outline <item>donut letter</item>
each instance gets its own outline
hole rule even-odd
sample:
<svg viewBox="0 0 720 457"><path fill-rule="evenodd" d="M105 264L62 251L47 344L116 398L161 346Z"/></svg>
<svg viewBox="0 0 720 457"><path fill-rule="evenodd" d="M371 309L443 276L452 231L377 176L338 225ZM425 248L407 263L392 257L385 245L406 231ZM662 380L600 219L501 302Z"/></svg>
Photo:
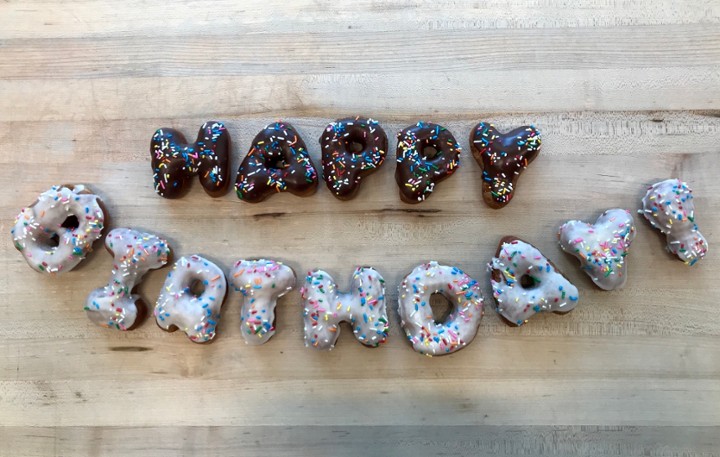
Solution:
<svg viewBox="0 0 720 457"><path fill-rule="evenodd" d="M92 244L101 237L104 226L104 216L99 197L93 194L83 184L74 186L54 186L42 193L34 203L23 209L16 218L14 226L11 230L15 248L21 252L30 267L39 272L53 274L73 270L92 250Z"/></svg>
<svg viewBox="0 0 720 457"><path fill-rule="evenodd" d="M578 291L537 248L522 240L512 236L501 238L496 254L489 266L491 273L491 282L498 312L509 322L515 325L521 325L538 312L545 311L564 313L571 311L578 304Z"/></svg>
<svg viewBox="0 0 720 457"><path fill-rule="evenodd" d="M516 184L520 175L525 169L539 154L541 146L541 139L538 130L533 126L523 126L504 134L500 133L492 124L481 122L474 128L470 138L470 143L473 155L482 169L483 198L490 207L497 209L501 208L508 204L513 197Z"/></svg>
<svg viewBox="0 0 720 457"><path fill-rule="evenodd" d="M688 265L693 265L705 256L708 250L708 244L695 222L693 197L691 188L685 183L677 179L670 179L651 185L642 201L643 207L642 213L651 225L667 236L667 249Z"/></svg>
<svg viewBox="0 0 720 457"><path fill-rule="evenodd" d="M401 199L407 203L419 203L429 197L433 191L437 183L452 175L460 165L459 157L460 147L451 132L438 124L419 122L415 125L408 127L397 134L398 141L396 153L397 166L395 176L400 192Z"/></svg>
<svg viewBox="0 0 720 457"><path fill-rule="evenodd" d="M167 264L170 249L166 241L152 234L141 232L127 228L118 228L111 231L105 239L105 246L114 258L113 268L109 282L106 286L93 290L86 299L85 310L90 320L101 326L121 330L130 330L142 321L146 311L145 304L139 296L131 293L135 287L149 270L160 268Z"/></svg>
<svg viewBox="0 0 720 457"><path fill-rule="evenodd" d="M267 126L264 130L257 134L247 155L239 167L238 174L235 186L238 198L245 201L253 203L259 202L274 193L288 191L296 195L303 196L309 195L315 192L318 183L317 172L313 165L303 140L294 128L290 124L279 122Z"/></svg>
<svg viewBox="0 0 720 457"><path fill-rule="evenodd" d="M612 209L605 211L596 221L594 225L572 219L561 226L558 234L560 246L564 251L577 257L580 261L582 269L599 288L606 290L612 290L622 287L625 283L627 278L626 257L636 232L632 216L627 210L619 209Z"/></svg>
<svg viewBox="0 0 720 457"><path fill-rule="evenodd" d="M253 345L265 344L275 334L275 309L278 298L284 295L295 287L296 279L294 271L289 267L273 260L259 259L261 260L241 260L236 263L230 273L230 283L236 290L242 294L241 325L241 330L246 343Z"/></svg>
<svg viewBox="0 0 720 457"><path fill-rule="evenodd" d="M155 191L160 195L166 198L175 198L181 196L187 188L191 178L195 175L199 175L201 184L207 193L215 198L224 194L228 184L230 137L225 127L221 122L213 121L208 121L201 126L195 143L187 144L184 136L179 131L169 128L158 129L153 136L150 147L154 177Z"/></svg>
<svg viewBox="0 0 720 457"><path fill-rule="evenodd" d="M304 301L304 330L306 346L328 350L333 348L339 335L339 323L345 321L351 325L356 339L366 346L375 347L387 340L388 320L386 312L384 282L382 277L374 268L360 267L355 270L352 279L352 291L346 293L338 292L335 282L329 274L321 270L315 270L307 274L305 286L301 290L301 295Z"/></svg>
<svg viewBox="0 0 720 457"><path fill-rule="evenodd" d="M416 267L402 282L399 288L399 311L402 326L415 351L429 356L450 354L464 347L474 339L483 313L483 299L479 284L458 268L440 265L436 261ZM452 312L444 322L436 323L430 303L430 295L441 293L453 306Z"/></svg>
<svg viewBox="0 0 720 457"><path fill-rule="evenodd" d="M185 332L191 341L198 343L210 342L216 336L216 328L220 318L220 312L227 290L226 278L222 270L213 263L197 255L187 257L182 257L174 264L173 269L168 275L156 305L154 312L158 326L164 330L172 332L179 328Z"/></svg>
<svg viewBox="0 0 720 457"><path fill-rule="evenodd" d="M358 118L342 119L332 123L327 126L320 140L322 155L323 174L328 188L338 199L345 200L353 198L358 190L363 177L376 171L384 162L388 146L388 140L384 131L374 119ZM357 149L352 148L357 144Z"/></svg>

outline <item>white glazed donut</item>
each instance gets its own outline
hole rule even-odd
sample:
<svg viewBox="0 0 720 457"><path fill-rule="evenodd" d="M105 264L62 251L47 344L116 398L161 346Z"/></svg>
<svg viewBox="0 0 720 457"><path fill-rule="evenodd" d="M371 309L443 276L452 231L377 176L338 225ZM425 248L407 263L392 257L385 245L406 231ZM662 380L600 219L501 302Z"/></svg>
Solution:
<svg viewBox="0 0 720 457"><path fill-rule="evenodd" d="M198 343L210 342L216 335L216 329L220 319L220 312L227 290L226 278L222 270L213 263L197 255L187 257L182 257L174 264L173 269L168 275L157 302L154 312L158 326L164 330L173 331L180 329L184 331L191 341ZM197 283L201 283L203 291L196 295L193 291Z"/></svg>
<svg viewBox="0 0 720 457"><path fill-rule="evenodd" d="M560 227L558 235L560 246L564 251L577 257L580 261L582 270L587 274L598 287L605 290L613 290L621 287L625 284L627 277L626 258L631 244L635 237L636 231L633 219L629 211L622 209L609 209L600 216L593 225L577 220L568 221Z"/></svg>
<svg viewBox="0 0 720 457"><path fill-rule="evenodd" d="M36 202L21 211L16 218L14 227L11 231L16 249L20 251L29 265L36 271L52 274L73 270L92 250L92 244L100 238L104 225L104 214L99 202L99 197L93 194L83 184L73 186L54 186L39 196Z"/></svg>
<svg viewBox="0 0 720 457"><path fill-rule="evenodd" d="M300 290L304 303L304 336L305 346L328 350L334 347L339 335L339 324L344 321L349 323L357 340L366 346L375 347L387 340L388 320L386 310L384 280L377 271L369 267L358 267L353 274L351 291L346 293L339 292L335 282L329 274L321 270L315 270L307 274L305 286Z"/></svg>
<svg viewBox="0 0 720 457"><path fill-rule="evenodd" d="M705 256L708 250L708 244L704 236L700 233L694 217L694 205L692 191L686 183L676 179L670 179L651 185L642 201L643 208L641 212L653 226L667 236L667 249L689 265L693 265Z"/></svg>
<svg viewBox="0 0 720 457"><path fill-rule="evenodd" d="M500 242L495 256L489 265L491 272L491 283L498 311L506 320L515 325L521 325L538 312L547 311L565 313L574 309L578 302L578 291L537 248L526 242L515 237L504 237Z"/></svg>
<svg viewBox="0 0 720 457"><path fill-rule="evenodd" d="M132 290L149 270L160 268L167 264L170 251L167 241L152 234L140 232L129 228L118 228L111 231L105 239L105 245L107 249L114 257L113 269L109 283L105 286L94 290L89 294L86 301L85 310L90 320L101 326L121 330L129 330L142 321L142 317L146 315L144 303L138 295L132 294Z"/></svg>
<svg viewBox="0 0 720 457"><path fill-rule="evenodd" d="M399 288L399 313L404 330L415 351L429 356L450 354L464 347L474 339L483 314L483 299L479 284L458 268L438 264L434 261L417 267L405 277ZM430 303L430 295L441 293L452 304L453 310L444 323L436 323Z"/></svg>
<svg viewBox="0 0 720 457"><path fill-rule="evenodd" d="M229 275L230 284L242 294L241 325L241 331L246 343L253 345L265 344L275 334L275 310L277 299L294 288L296 281L295 273L291 268L275 260L261 259L257 260L238 260Z"/></svg>

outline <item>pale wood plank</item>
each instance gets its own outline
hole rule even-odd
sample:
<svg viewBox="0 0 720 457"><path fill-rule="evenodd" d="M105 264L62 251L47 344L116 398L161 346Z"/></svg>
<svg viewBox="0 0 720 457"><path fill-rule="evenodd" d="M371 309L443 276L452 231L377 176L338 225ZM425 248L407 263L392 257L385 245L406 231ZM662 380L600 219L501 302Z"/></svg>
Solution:
<svg viewBox="0 0 720 457"><path fill-rule="evenodd" d="M484 113L552 112L596 110L720 110L720 66L703 67L595 70L537 70L530 77L526 72L485 70L480 78L477 72L459 70L443 74L369 74L287 75L157 78L106 78L83 81L31 80L10 80L0 86L0 96L13 108L0 112L0 121L98 120L241 116L268 119L305 116L331 118L362 113L381 119L414 119L431 116L453 116L473 118Z"/></svg>
<svg viewBox="0 0 720 457"><path fill-rule="evenodd" d="M214 0L201 3L175 2L172 6L140 0L128 0L121 9L111 0L89 2L81 1L66 1L61 4L45 0L6 0L0 7L0 35L6 38L91 37L114 35L167 36L190 34L213 36L272 30L307 32L316 32L320 26L324 31L362 33L391 30L409 31L558 28L597 27L617 27L641 25L704 24L720 24L720 6L711 0L658 1L648 0L623 0L621 7L615 2L604 0L586 0L579 2L567 2L560 0L534 0L530 8L525 0L466 2L447 0L395 1L361 0L304 0L289 2L274 0L237 2L229 0Z"/></svg>
<svg viewBox="0 0 720 457"><path fill-rule="evenodd" d="M153 37L116 37L87 40L81 38L55 39L8 39L0 49L0 75L7 79L83 79L109 77L214 76L273 74L396 73L445 73L460 70L482 71L488 69L510 71L521 69L527 71L568 69L593 70L599 69L690 68L700 66L716 66L720 60L720 28L715 25L681 25L608 28L589 28L456 31L432 31L410 36L404 31L376 32L370 45L366 36L351 32L275 33L225 35L214 38L210 44L203 36Z"/></svg>
<svg viewBox="0 0 720 457"><path fill-rule="evenodd" d="M123 426L320 425L450 425L552 425L575 424L618 425L717 426L717 405L720 400L720 383L716 380L666 379L644 378L559 380L528 377L478 381L444 377L435 381L415 378L409 369L402 378L334 379L324 377L320 367L317 379L301 379L286 380L275 377L262 381L249 381L242 379L210 380L199 375L185 380L156 380L140 379L128 384L105 381L0 381L0 408L3 412L5 426ZM375 364L394 364L393 350L378 351ZM123 371L120 363L115 370Z"/></svg>
<svg viewBox="0 0 720 457"><path fill-rule="evenodd" d="M222 427L63 427L55 428L33 427L0 427L0 437L11 449L24 448L27 456L39 457L73 455L104 456L143 456L150 452L155 456L223 455L264 456L298 456L298 441L307 443L303 451L316 456L338 457L364 455L376 451L385 455L414 457L420 455L466 456L488 455L507 456L548 455L556 457L590 455L597 457L704 457L717 455L717 436L720 432L719 427L670 427L528 426L465 426L461 427L431 426L352 427L340 426L315 427L226 426ZM2 446L0 456L15 457Z"/></svg>

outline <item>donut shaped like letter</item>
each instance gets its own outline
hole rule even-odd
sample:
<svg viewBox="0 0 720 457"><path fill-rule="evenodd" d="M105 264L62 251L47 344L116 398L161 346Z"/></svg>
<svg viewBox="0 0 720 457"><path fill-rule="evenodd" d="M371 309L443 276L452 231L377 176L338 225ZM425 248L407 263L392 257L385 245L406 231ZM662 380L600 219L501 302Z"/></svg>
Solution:
<svg viewBox="0 0 720 457"><path fill-rule="evenodd" d="M176 130L169 128L158 129L153 136L150 147L155 190L160 196L167 198L175 198L180 196L186 191L193 176L198 175L202 186L209 195L217 197L225 193L229 182L229 154L230 140L229 135L223 123L215 121L208 121L201 126L195 143L187 143L183 134Z"/></svg>
<svg viewBox="0 0 720 457"><path fill-rule="evenodd" d="M101 237L105 216L100 204L100 199L82 184L74 186L54 186L42 193L34 203L23 209L16 218L14 226L11 231L15 248L20 251L30 267L41 273L58 274L74 269L92 250L92 244Z"/></svg>
<svg viewBox="0 0 720 457"><path fill-rule="evenodd" d="M215 264L197 255L182 257L174 264L173 269L168 275L156 305L154 312L158 326L164 330L172 332L178 329L184 331L190 340L197 343L204 343L213 340L216 335L216 329L220 319L220 312L227 290L226 278L222 270Z"/></svg>
<svg viewBox="0 0 720 457"><path fill-rule="evenodd" d="M695 219L692 189L686 183L676 179L669 179L650 186L642 201L643 207L642 213L647 220L667 238L667 249L688 265L692 266L706 255L708 251L708 244L705 238L700 232Z"/></svg>
<svg viewBox="0 0 720 457"><path fill-rule="evenodd" d="M458 268L439 264L433 261L416 267L413 271L404 278L399 288L399 311L402 326L415 351L428 356L450 354L465 347L474 339L483 313L483 299L479 284ZM430 304L430 296L437 293L441 294L452 304L452 311L444 322L436 323Z"/></svg>
<svg viewBox="0 0 720 457"><path fill-rule="evenodd" d="M241 329L243 337L248 344L257 345L266 343L275 333L275 309L277 300L295 287L296 279L294 271L289 267L273 260L260 259L258 260L239 260L234 266L230 273L230 283L241 295Z"/></svg>
<svg viewBox="0 0 720 457"><path fill-rule="evenodd" d="M388 320L386 310L384 279L375 269L367 267L358 267L352 277L351 292L339 292L332 276L321 270L315 270L308 273L305 285L300 291L304 302L304 333L306 346L321 349L329 350L334 347L339 335L339 324L344 321L350 324L356 339L366 346L375 347L387 340Z"/></svg>
<svg viewBox="0 0 720 457"><path fill-rule="evenodd" d="M304 141L292 125L279 121L269 125L263 130L257 134L247 155L239 167L235 187L238 198L244 201L252 203L260 202L272 194L286 191L299 196L305 196L313 194L316 190L318 183L317 172L307 151Z"/></svg>
<svg viewBox="0 0 720 457"><path fill-rule="evenodd" d="M577 288L565 278L559 270L534 246L516 237L508 236L501 239L495 256L489 266L491 273L491 283L498 313L513 325L522 325L531 317L537 313L547 311L559 313L567 313L576 307L579 298Z"/></svg>
<svg viewBox="0 0 720 457"><path fill-rule="evenodd" d="M149 270L160 268L167 264L170 251L167 241L149 233L140 232L129 228L118 228L112 230L105 239L105 245L107 249L114 257L113 267L110 280L106 286L93 290L87 298L85 308L89 319L100 326L122 330L130 330L140 323L146 315L146 309L145 304L139 296L131 292Z"/></svg>
<svg viewBox="0 0 720 457"><path fill-rule="evenodd" d="M328 125L320 139L322 154L323 175L328 188L338 199L345 200L353 198L359 189L362 178L376 171L384 162L387 153L388 139L382 127L373 119L356 117L338 120ZM353 145L359 145L358 151L353 149Z"/></svg>
<svg viewBox="0 0 720 457"><path fill-rule="evenodd" d="M461 149L451 132L442 126L431 123L419 122L415 125L408 127L397 134L398 141L396 153L397 166L395 176L400 192L401 199L407 203L418 203L423 201L431 195L435 188L436 184L452 175L460 165L459 155Z"/></svg>

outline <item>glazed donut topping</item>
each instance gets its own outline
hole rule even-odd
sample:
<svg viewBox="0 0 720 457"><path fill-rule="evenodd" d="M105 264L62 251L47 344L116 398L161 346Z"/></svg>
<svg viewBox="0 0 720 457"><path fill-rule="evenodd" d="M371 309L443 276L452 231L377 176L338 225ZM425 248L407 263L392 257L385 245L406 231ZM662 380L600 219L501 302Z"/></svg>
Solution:
<svg viewBox="0 0 720 457"><path fill-rule="evenodd" d="M627 277L626 257L636 232L633 219L628 210L618 209L611 209L606 211L592 224L574 220L569 221L561 226L558 235L560 246L564 251L577 257L580 261L583 270L599 288L606 290L611 290L619 288L625 284Z"/></svg>
<svg viewBox="0 0 720 457"><path fill-rule="evenodd" d="M248 153L239 168L235 186L238 198L245 201L253 203L260 202L272 194L287 191L296 195L305 196L314 193L318 184L317 172L308 153L304 142L295 129L289 124L279 121L269 125L263 130L257 134Z"/></svg>
<svg viewBox="0 0 720 457"><path fill-rule="evenodd" d="M463 348L474 339L483 313L483 299L479 284L458 268L439 264L435 261L418 266L404 278L399 288L399 312L402 326L415 351L429 356L449 354ZM430 303L430 295L440 293L451 303L452 311L444 322L436 322Z"/></svg>
<svg viewBox="0 0 720 457"><path fill-rule="evenodd" d="M149 233L140 232L129 228L118 228L112 230L105 239L105 245L108 251L113 255L114 259L110 280L106 286L93 290L86 299L85 310L90 320L101 326L121 330L127 330L131 329L141 322L146 312L145 304L138 295L131 293L135 287L149 270L160 268L167 264L170 251L167 241Z"/></svg>
<svg viewBox="0 0 720 457"><path fill-rule="evenodd" d="M327 126L320 140L322 155L323 174L328 188L338 199L350 199L356 195L363 177L377 170L383 163L387 154L388 140L384 131L376 120L356 117L338 120Z"/></svg>
<svg viewBox="0 0 720 457"><path fill-rule="evenodd" d="M158 194L166 198L175 198L181 196L187 189L192 176L198 175L202 186L209 195L217 197L221 195L226 191L229 180L229 154L230 140L229 135L223 123L215 121L208 121L201 126L195 143L187 143L183 134L173 128L159 128L152 137L150 148L155 189Z"/></svg>
<svg viewBox="0 0 720 457"><path fill-rule="evenodd" d="M92 244L101 237L105 218L99 198L83 185L73 186L54 186L42 193L34 203L22 210L15 220L14 226L11 230L15 248L20 251L30 267L39 272L53 274L59 274L74 269L92 250Z"/></svg>
<svg viewBox="0 0 720 457"><path fill-rule="evenodd" d="M387 340L388 320L386 311L384 279L375 269L367 267L358 267L352 277L351 292L339 292L332 276L321 270L315 270L308 273L305 283L300 292L304 302L304 330L305 346L328 350L334 347L340 332L339 322L347 322L351 325L355 338L365 346L375 347Z"/></svg>
<svg viewBox="0 0 720 457"><path fill-rule="evenodd" d="M708 244L705 238L700 232L695 219L694 206L692 190L686 183L677 179L669 179L650 186L642 201L643 207L642 213L647 220L667 238L667 250L689 265L693 265L707 254Z"/></svg>
<svg viewBox="0 0 720 457"><path fill-rule="evenodd" d="M495 256L489 265L491 272L491 283L498 311L509 323L520 326L536 313L546 311L565 313L575 308L579 298L577 288L565 278L559 270L536 248L530 244L515 237L504 237L500 242Z"/></svg>
<svg viewBox="0 0 720 457"><path fill-rule="evenodd" d="M158 298L154 312L158 326L163 329L171 332L179 329L185 332L189 339L196 343L204 343L215 339L217 326L221 317L220 312L227 290L226 278L222 270L212 262L197 255L192 255L187 257L181 257L174 265L172 271L168 274L164 285Z"/></svg>
<svg viewBox="0 0 720 457"><path fill-rule="evenodd" d="M460 165L459 156L461 149L451 132L438 124L419 122L415 125L408 127L397 134L398 141L396 154L397 166L395 176L402 200L408 203L418 203L423 201L431 195L437 183L452 175Z"/></svg>
<svg viewBox="0 0 720 457"><path fill-rule="evenodd" d="M278 298L283 296L295 287L296 279L294 271L289 267L273 260L261 259L257 260L238 260L229 275L230 284L241 294L241 325L242 335L247 344L258 345L266 343L275 333L275 309Z"/></svg>

